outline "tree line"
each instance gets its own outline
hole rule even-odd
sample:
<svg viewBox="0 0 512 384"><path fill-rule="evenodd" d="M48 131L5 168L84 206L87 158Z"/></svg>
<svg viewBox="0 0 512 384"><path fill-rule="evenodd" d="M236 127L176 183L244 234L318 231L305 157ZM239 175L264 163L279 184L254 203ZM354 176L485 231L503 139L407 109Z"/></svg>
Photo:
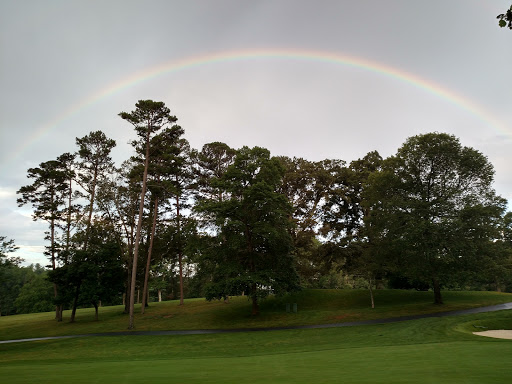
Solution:
<svg viewBox="0 0 512 384"><path fill-rule="evenodd" d="M477 150L464 146L452 135L434 132L409 138L394 155L384 160L376 150L350 163L337 159L311 161L298 157L272 156L267 149L259 147L232 148L221 142L207 143L199 150L191 148L177 120L163 102L140 100L132 112L122 112L118 115L133 126L137 137L131 142L134 155L117 168L109 155L116 143L99 130L76 140L77 149L28 170L29 184L20 188L18 205L32 205L34 220L43 220L48 224L46 253L50 262L49 280L53 285L53 300L57 320L62 321L62 310L70 307L73 322L79 305L95 306L97 314L101 304L119 303L123 296L130 329L134 327L134 303L141 296L143 314L151 290L182 301L188 295L228 301L231 295L246 295L252 304L252 315L258 315L260 300L268 295L285 293L305 287L321 288L368 287L373 307L373 290L379 287L433 289L435 303L442 303L441 288L512 290L512 213L506 213L506 201L496 194L492 186L494 170L487 158Z"/></svg>

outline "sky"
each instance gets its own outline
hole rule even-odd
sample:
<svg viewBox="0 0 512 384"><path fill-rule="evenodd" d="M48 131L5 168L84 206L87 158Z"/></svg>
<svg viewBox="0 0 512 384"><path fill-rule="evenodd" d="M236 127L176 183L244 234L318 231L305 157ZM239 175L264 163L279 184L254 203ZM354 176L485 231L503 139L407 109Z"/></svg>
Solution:
<svg viewBox="0 0 512 384"><path fill-rule="evenodd" d="M480 150L495 167L495 190L512 203L512 70L512 30L498 28L496 16L510 7L512 0L384 0L163 0L81 0L0 0L0 235L14 240L25 263L48 263L43 255L45 222L32 222L30 206L17 207L17 189L32 182L26 177L28 168L76 150L75 139L98 129L118 143L112 154L118 165L133 153L128 142L136 137L132 127L117 115L122 111L131 112L139 99L163 100L176 117L192 147L199 149L208 142L222 141L234 148L260 146L268 148L272 154L318 160L333 158L351 162L376 149L384 158L393 155L408 137L427 132L445 132L457 136L462 144Z"/></svg>

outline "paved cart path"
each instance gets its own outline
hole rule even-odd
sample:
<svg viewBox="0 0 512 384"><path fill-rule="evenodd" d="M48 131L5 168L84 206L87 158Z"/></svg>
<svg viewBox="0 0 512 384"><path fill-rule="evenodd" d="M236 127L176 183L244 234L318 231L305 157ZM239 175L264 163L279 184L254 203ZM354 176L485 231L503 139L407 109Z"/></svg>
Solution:
<svg viewBox="0 0 512 384"><path fill-rule="evenodd" d="M390 318L350 322L324 324L316 325L288 326L284 327L262 328L219 329L181 330L153 331L129 331L85 334L35 338L8 340L0 341L1 344L47 340L85 337L112 336L145 336L178 335L192 335L211 334L232 333L255 332L263 332L283 330L309 329L332 328L356 326L363 325L382 324L399 322L418 319L440 317L464 315L498 311L503 310L512 309L512 302L502 304L463 310L424 314Z"/></svg>

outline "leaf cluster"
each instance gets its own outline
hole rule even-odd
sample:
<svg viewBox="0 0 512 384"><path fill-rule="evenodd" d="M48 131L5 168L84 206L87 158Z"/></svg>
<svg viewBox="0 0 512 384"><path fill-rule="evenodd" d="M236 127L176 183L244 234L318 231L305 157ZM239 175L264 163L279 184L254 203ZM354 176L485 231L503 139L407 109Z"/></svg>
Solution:
<svg viewBox="0 0 512 384"><path fill-rule="evenodd" d="M499 26L503 28L504 27L506 27L512 30L512 4L511 7L504 13L498 15L497 18L499 21Z"/></svg>

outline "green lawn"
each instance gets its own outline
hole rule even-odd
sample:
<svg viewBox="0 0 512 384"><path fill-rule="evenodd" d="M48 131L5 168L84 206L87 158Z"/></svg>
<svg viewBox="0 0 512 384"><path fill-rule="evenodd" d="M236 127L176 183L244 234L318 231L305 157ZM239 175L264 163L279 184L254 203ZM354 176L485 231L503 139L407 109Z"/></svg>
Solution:
<svg viewBox="0 0 512 384"><path fill-rule="evenodd" d="M432 292L403 291L399 290L380 290L375 292L376 308L372 309L369 303L369 293L364 290L305 290L290 296L264 300L261 305L261 314L257 317L250 316L251 305L246 297L233 297L228 305L218 301L207 302L203 299L186 300L184 306L179 306L177 301L152 303L144 315L140 315L140 306L136 306L135 326L137 331L154 330L257 328L347 322L370 319L376 319L470 308L496 304L512 301L512 294L492 292L443 292L445 305L434 305ZM94 309L78 309L75 323L69 323L70 311L64 311L64 322L55 323L53 313L32 314L0 317L0 340L17 339L48 336L71 335L90 333L127 331L128 316L123 313L124 306L100 308L100 321L94 321ZM286 313L286 302L298 304L298 313Z"/></svg>
<svg viewBox="0 0 512 384"><path fill-rule="evenodd" d="M7 383L170 383L339 383L510 383L512 375L512 341L486 338L473 335L475 325L496 329L512 329L512 311L501 311L495 313L424 319L391 324L327 329L297 330L227 334L172 336L114 336L42 341L0 345L0 377ZM163 319L165 313L181 310L171 303L153 305L145 317L154 317L155 325L171 319L202 317L220 319L221 329L228 323L227 317L232 316L233 329L247 323L274 324L282 303L268 301L262 310L269 319L259 322L246 315L249 305L245 300L235 300L228 304L212 303L215 309L201 301L186 301L187 310ZM284 318L311 320L319 317L329 322L333 318L364 318L368 312L358 298L359 292L309 291L295 297L299 305L298 314L284 314ZM494 303L512 301L511 296L504 294L456 292L445 294L446 306L436 307L423 303L423 292L381 291L380 304L383 308L376 314L409 314L429 308L435 310L472 305L476 302ZM25 329L25 335L34 333L27 324L41 324L37 336L46 335L49 326L60 328L44 314L0 318L0 336L8 339L9 329L24 334L15 324ZM64 323L61 328L62 333L73 333L76 327L82 330L94 325L87 310L80 310L77 324ZM120 309L104 308L101 322L107 330L119 321L124 331L126 316L116 314ZM151 321L138 318L137 328L149 327ZM345 308L342 315L337 307L343 301L355 309ZM321 315L313 315L315 303L320 306ZM199 325L215 324L212 320L196 321ZM194 320L189 325L179 323L182 328L193 328Z"/></svg>

